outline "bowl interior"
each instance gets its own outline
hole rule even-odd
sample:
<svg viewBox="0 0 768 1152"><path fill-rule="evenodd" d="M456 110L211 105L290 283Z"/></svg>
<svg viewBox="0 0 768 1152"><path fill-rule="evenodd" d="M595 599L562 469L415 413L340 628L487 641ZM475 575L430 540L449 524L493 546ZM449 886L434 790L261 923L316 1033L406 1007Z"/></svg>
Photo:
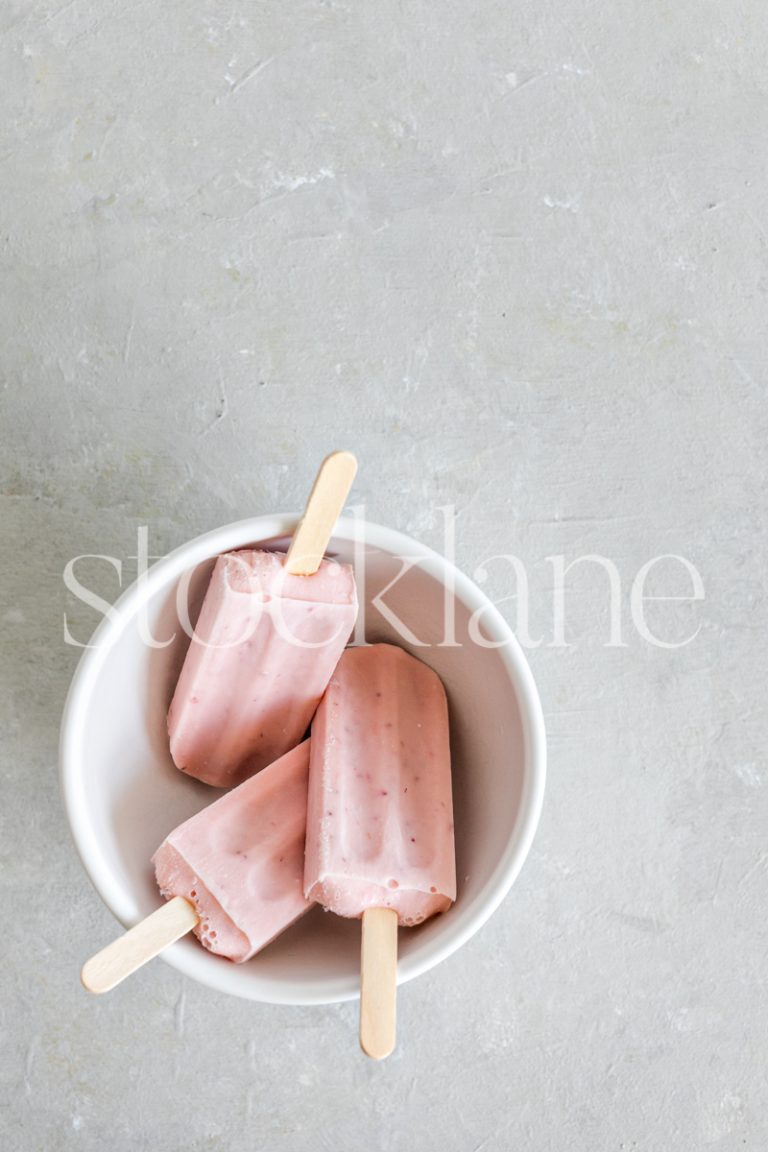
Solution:
<svg viewBox="0 0 768 1152"><path fill-rule="evenodd" d="M454 599L455 644L445 644L445 562L408 540L408 553L369 542L353 544L350 531L340 528L328 552L355 564L366 640L398 643L435 669L445 683L450 709L458 884L458 902L446 913L399 935L401 981L431 966L465 940L496 906L522 863L535 822L531 774L529 702L519 700L519 650L481 646L471 640L468 626L481 594L462 577ZM188 581L191 622L195 620L220 541L185 569L170 558L151 571L146 597L129 593L121 604L118 624L102 628L99 646L87 654L67 724L69 729L63 761L69 812L78 846L96 887L118 918L130 924L154 910L160 903L149 858L169 831L220 794L180 773L171 762L166 731L166 712L189 639L180 623L177 597L178 583ZM167 950L166 959L187 974L224 991L259 1000L305 1003L339 1000L357 996L359 976L359 925L315 909L249 962L238 966L207 953L190 937ZM246 536L223 547L242 547L265 542ZM405 572L402 556L421 557ZM272 537L267 546L281 548L288 540ZM410 634L405 637L393 617L403 622ZM146 643L147 627L155 645Z"/></svg>

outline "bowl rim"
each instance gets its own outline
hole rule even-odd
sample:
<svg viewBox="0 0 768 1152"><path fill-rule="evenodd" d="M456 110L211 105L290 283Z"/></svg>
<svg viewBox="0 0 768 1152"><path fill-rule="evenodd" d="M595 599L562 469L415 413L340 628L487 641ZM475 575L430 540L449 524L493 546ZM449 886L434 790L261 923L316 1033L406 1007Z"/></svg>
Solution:
<svg viewBox="0 0 768 1152"><path fill-rule="evenodd" d="M448 575L455 593L473 612L482 609L484 631L495 641L505 641L497 650L505 665L517 697L522 729L525 770L518 817L504 851L476 900L472 914L449 926L437 939L426 941L398 962L398 985L407 982L445 960L476 934L501 904L519 874L532 845L542 809L546 775L546 735L540 698L525 655L509 624L480 588L444 556L402 532L360 518L340 517L332 534L350 542L362 538L365 544L402 556L418 555L420 567L444 585ZM112 874L93 833L85 799L78 754L88 701L107 655L142 605L189 569L225 551L291 534L299 519L296 514L277 513L237 520L205 533L173 549L122 593L94 632L76 667L63 709L59 746L60 785L71 834L83 867L101 899L124 927L131 927L143 917L133 900ZM268 978L243 988L232 987L230 966L209 964L208 954L176 945L163 951L160 957L179 971L216 990L255 1001L299 1006L356 1000L360 991L346 977L283 987Z"/></svg>

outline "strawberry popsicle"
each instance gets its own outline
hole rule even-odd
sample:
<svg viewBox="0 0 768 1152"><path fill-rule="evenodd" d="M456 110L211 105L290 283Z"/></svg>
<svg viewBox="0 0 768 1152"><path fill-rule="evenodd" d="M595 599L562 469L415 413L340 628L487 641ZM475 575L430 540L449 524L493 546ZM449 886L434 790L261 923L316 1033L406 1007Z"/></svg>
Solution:
<svg viewBox="0 0 768 1152"><path fill-rule="evenodd" d="M210 951L238 963L247 960L298 919L312 904L303 894L303 875L309 745L308 739L257 775L184 822L168 835L153 857L158 885L167 902L85 963L80 974L84 987L94 993L104 993L112 988L191 930Z"/></svg>
<svg viewBox="0 0 768 1152"><path fill-rule="evenodd" d="M341 916L360 917L368 908L395 909L400 926L412 926L448 908L456 896L456 886L447 701L440 678L428 667L400 648L385 643L348 649L340 659L312 724L305 873L305 895Z"/></svg>
<svg viewBox="0 0 768 1152"><path fill-rule="evenodd" d="M218 557L167 717L172 758L181 770L215 787L235 786L301 742L332 672L354 626L358 608L352 567L323 559L313 576L296 575L287 570L284 555L246 549Z"/></svg>
<svg viewBox="0 0 768 1152"><path fill-rule="evenodd" d="M303 892L303 878L307 783L310 741L306 741L172 831L153 856L158 886L164 898L182 897L193 905L199 920L193 931L208 950L237 962L248 960L311 907Z"/></svg>

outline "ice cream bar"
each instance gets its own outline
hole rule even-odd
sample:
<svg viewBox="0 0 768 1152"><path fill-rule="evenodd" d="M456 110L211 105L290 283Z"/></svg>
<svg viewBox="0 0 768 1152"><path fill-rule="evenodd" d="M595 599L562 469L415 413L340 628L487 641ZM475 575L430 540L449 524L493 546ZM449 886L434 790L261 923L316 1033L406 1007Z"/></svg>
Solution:
<svg viewBox="0 0 768 1152"><path fill-rule="evenodd" d="M167 716L172 758L181 770L215 787L229 787L240 783L297 745L305 735L314 712L355 623L358 603L351 566L323 559L313 576L295 575L288 570L282 554L245 549L218 557Z"/></svg>
<svg viewBox="0 0 768 1152"><path fill-rule="evenodd" d="M456 895L448 715L446 695L439 677L426 665L399 648L385 643L348 649L341 657L313 721L310 761L305 876L305 895L341 916L360 917L367 909L394 908L400 925L415 925L448 908Z"/></svg>
<svg viewBox="0 0 768 1152"><path fill-rule="evenodd" d="M208 950L238 963L248 960L309 909L311 901L304 896L303 881L309 747L308 739L259 773L193 816L170 833L153 857L158 885L164 898L182 897L193 906L199 920L193 931Z"/></svg>

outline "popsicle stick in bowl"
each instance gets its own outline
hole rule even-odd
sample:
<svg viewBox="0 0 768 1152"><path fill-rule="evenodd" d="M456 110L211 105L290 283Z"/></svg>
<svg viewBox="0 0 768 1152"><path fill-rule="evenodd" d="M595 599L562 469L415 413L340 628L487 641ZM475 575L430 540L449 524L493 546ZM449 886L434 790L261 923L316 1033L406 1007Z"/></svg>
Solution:
<svg viewBox="0 0 768 1152"><path fill-rule="evenodd" d="M111 990L126 978L194 928L199 922L199 917L194 905L182 897L175 897L86 962L81 971L81 981L86 990L95 994L101 994Z"/></svg>
<svg viewBox="0 0 768 1152"><path fill-rule="evenodd" d="M393 908L370 908L363 911L362 924L361 968L360 1045L366 1054L375 1059L384 1059L394 1050L396 1039L396 998L398 913Z"/></svg>
<svg viewBox="0 0 768 1152"><path fill-rule="evenodd" d="M357 460L350 451L335 451L327 456L321 464L307 503L304 514L295 531L284 565L288 573L296 575L313 575L319 568L337 520L343 509L357 470Z"/></svg>

